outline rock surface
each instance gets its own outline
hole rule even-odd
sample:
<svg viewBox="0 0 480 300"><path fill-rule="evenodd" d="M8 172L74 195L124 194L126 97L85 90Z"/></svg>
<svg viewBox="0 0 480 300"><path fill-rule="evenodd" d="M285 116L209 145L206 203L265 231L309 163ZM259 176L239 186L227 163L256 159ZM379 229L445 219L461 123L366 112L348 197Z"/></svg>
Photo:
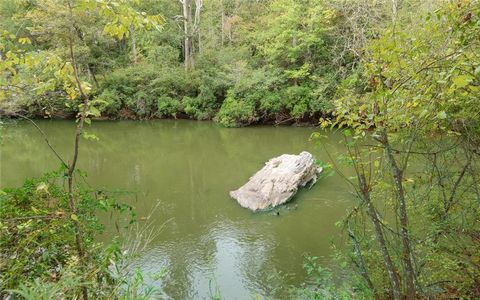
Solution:
<svg viewBox="0 0 480 300"><path fill-rule="evenodd" d="M288 201L294 196L299 187L303 187L309 183L312 185L316 182L317 176L322 170L315 164L315 160L312 154L304 151L297 155L284 154L269 160L264 167L251 177L247 183L238 189L230 192L230 196L238 201L241 206L255 211L261 209L272 208Z"/></svg>

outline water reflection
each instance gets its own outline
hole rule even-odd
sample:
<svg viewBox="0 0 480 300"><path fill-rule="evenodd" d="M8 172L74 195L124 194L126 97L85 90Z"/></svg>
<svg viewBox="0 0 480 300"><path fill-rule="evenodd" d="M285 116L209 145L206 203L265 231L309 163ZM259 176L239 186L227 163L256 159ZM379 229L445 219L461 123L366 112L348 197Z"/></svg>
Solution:
<svg viewBox="0 0 480 300"><path fill-rule="evenodd" d="M82 141L79 167L88 173L88 183L97 188L135 192L122 197L135 207L140 217L149 216L154 206L160 203L151 220L159 228L168 220L160 234L140 256L135 265L153 273L167 267L168 275L161 284L167 294L173 299L208 298L218 290L224 299L245 299L258 294L280 297L288 286L298 284L306 278L302 264L303 255L310 254L328 257L332 240L339 242L339 231L334 225L344 214L350 203L350 196L343 181L336 176L320 180L311 191L301 191L293 202L279 209L280 216L267 213L254 213L242 208L228 196L228 191L239 187L270 158L285 153L298 153L304 150L314 153L319 160L327 160L326 155L307 141L314 129L286 127L256 127L236 129L222 128L210 122L170 121L136 122L97 122L87 130L100 138L100 142ZM56 169L58 164L39 135L29 123L21 122L17 125L4 127L1 132L0 171L0 187L19 185L26 176L37 176L46 170ZM74 123L67 121L41 121L40 126L50 137L52 143L63 156L69 158L73 141ZM108 232L101 238L107 241L115 234L115 227L108 216L102 216ZM330 134L332 144L336 144L337 136Z"/></svg>

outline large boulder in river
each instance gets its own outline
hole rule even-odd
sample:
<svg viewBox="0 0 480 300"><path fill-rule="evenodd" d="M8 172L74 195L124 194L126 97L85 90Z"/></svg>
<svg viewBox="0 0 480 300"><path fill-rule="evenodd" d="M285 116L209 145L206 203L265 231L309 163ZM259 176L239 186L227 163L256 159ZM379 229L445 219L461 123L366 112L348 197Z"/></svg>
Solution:
<svg viewBox="0 0 480 300"><path fill-rule="evenodd" d="M315 160L312 154L304 151L297 155L284 154L269 160L264 167L251 177L247 183L238 189L230 192L230 196L238 201L241 206L255 211L256 210L275 207L288 201L295 195L299 187L303 187L309 183L312 185L316 182L317 176L322 170L315 164Z"/></svg>

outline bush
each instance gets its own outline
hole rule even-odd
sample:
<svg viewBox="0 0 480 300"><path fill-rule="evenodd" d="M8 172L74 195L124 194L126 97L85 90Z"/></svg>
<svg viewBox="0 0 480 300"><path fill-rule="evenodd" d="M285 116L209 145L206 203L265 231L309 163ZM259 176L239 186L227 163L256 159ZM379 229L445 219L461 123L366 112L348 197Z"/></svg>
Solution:
<svg viewBox="0 0 480 300"><path fill-rule="evenodd" d="M73 215L69 206L69 194L63 187L65 170L63 166L59 171L48 173L39 178L29 179L19 188L7 188L0 192L0 299L16 299L15 294L27 299L78 299L82 287L87 286L89 296L94 299L150 299L157 291L146 285L140 272L131 275L132 269L128 267L132 253L126 254L117 242L107 245L103 245L95 242L95 235L104 230L97 218L98 211L130 212L130 223L134 222L135 214L130 206L119 203L105 193L88 190L78 184L75 189L78 210ZM79 222L82 233L83 248L86 253L83 260L79 259L76 245L74 220Z"/></svg>
<svg viewBox="0 0 480 300"><path fill-rule="evenodd" d="M2 289L16 288L22 282L32 280L40 276L47 276L58 271L60 267L67 264L75 252L74 245L73 225L62 217L68 209L68 196L59 185L55 183L55 176L48 174L42 178L26 180L23 186L17 189L5 189L4 194L0 196L0 255L2 263L0 267L0 281ZM35 219L35 216L52 214L50 220ZM84 232L87 236L91 234L91 229Z"/></svg>
<svg viewBox="0 0 480 300"><path fill-rule="evenodd" d="M218 109L219 105L215 96L212 90L207 85L202 85L200 88L200 92L198 96L194 98L188 96L184 97L182 101L184 108L185 113L190 116L196 119L201 120L209 119L213 117Z"/></svg>
<svg viewBox="0 0 480 300"><path fill-rule="evenodd" d="M79 267L79 263L75 243L75 230L72 219L77 219L82 225L83 237L85 242L84 249L90 249L92 264L84 267L92 267L100 263L97 255L99 250L98 246L94 241L94 234L102 230L102 227L95 215L96 210L111 207L126 208L116 203L113 199L105 198L99 201L91 192L79 187L75 195L78 200L78 211L75 216L70 215L69 198L68 192L64 190L62 184L63 180L64 168L58 171L49 173L37 179L27 179L21 188L5 189L0 196L0 256L2 260L0 267L0 280L2 289L16 288L23 282L33 281L38 278L45 280L58 278L62 270L68 266ZM109 276L100 271L97 276Z"/></svg>
<svg viewBox="0 0 480 300"><path fill-rule="evenodd" d="M224 126L244 126L260 120L276 119L280 113L282 117L290 115L297 120L330 110L330 99L333 94L336 82L327 74L321 77L312 76L294 83L285 76L284 69L273 67L254 68L248 61L239 59L227 50L221 56L204 55L198 58L196 69L186 72L181 64L165 64L159 67L148 62L117 70L104 80L99 98L108 104L102 107L102 112L110 116L117 116L124 108L128 110L128 116L139 118L166 117L175 117L180 113L185 113L191 118L201 120L213 118Z"/></svg>
<svg viewBox="0 0 480 300"><path fill-rule="evenodd" d="M248 125L270 114L278 112L280 108L277 101L281 98L275 91L276 86L279 82L279 79L274 73L260 69L253 70L242 62L238 62L234 69L231 72L230 76L236 76L233 86L227 91L227 95L215 119L216 121L225 126L231 127Z"/></svg>
<svg viewBox="0 0 480 300"><path fill-rule="evenodd" d="M129 110L134 112L137 117L144 118L150 118L155 115L157 108L157 104L156 97L147 91L142 89L136 92L133 97L126 100L126 106Z"/></svg>
<svg viewBox="0 0 480 300"><path fill-rule="evenodd" d="M284 90L284 103L285 107L290 113L294 118L299 119L303 117L309 110L309 105L312 101L311 88L304 86L290 86Z"/></svg>
<svg viewBox="0 0 480 300"><path fill-rule="evenodd" d="M230 90L219 111L215 117L215 121L226 127L232 127L243 126L248 125L258 120L258 115L257 117L254 103L248 101L237 99L233 96L233 94Z"/></svg>
<svg viewBox="0 0 480 300"><path fill-rule="evenodd" d="M266 92L264 96L260 99L260 110L266 114L266 115L271 116L276 114L280 112L283 106L282 103L282 96L277 92Z"/></svg>
<svg viewBox="0 0 480 300"><path fill-rule="evenodd" d="M131 112L138 118L151 118L155 116L175 116L180 110L179 100L186 95L194 95L196 91L196 87L188 79L183 69L171 67L157 69L150 65L136 65L136 66L118 70L111 74L102 85L102 91L100 98L111 104L103 109L108 114L116 114L123 108L127 109Z"/></svg>
<svg viewBox="0 0 480 300"><path fill-rule="evenodd" d="M115 117L117 116L119 112L122 107L122 103L120 97L115 90L106 89L96 98L103 101L106 103L99 107L100 112L108 116Z"/></svg>
<svg viewBox="0 0 480 300"><path fill-rule="evenodd" d="M119 112L122 108L126 108L132 112L137 116L142 118L149 117L155 113L156 98L148 93L148 83L156 76L152 68L144 68L135 66L130 68L120 69L110 74L102 84L102 92L99 97L113 106L110 109L107 105L105 112L114 114Z"/></svg>
<svg viewBox="0 0 480 300"><path fill-rule="evenodd" d="M340 265L343 269L336 272L334 272L329 268L321 266L318 261L318 257L312 257L305 257L303 265L308 275L308 281L298 288L294 288L290 291L292 299L346 299L375 299L372 291L368 289L360 278L355 274L350 273L346 269L348 264L344 261L339 261ZM343 271L347 271L347 273L343 275Z"/></svg>
<svg viewBox="0 0 480 300"><path fill-rule="evenodd" d="M180 111L181 111L181 102L176 99L174 99L168 96L163 96L158 99L157 104L158 109L157 114L160 117L172 117L176 118L176 114Z"/></svg>

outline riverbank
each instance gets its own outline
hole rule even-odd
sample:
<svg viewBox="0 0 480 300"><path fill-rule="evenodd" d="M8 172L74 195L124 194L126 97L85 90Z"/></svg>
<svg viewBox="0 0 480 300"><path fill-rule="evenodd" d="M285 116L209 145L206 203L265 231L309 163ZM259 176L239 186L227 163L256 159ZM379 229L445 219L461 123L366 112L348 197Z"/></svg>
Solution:
<svg viewBox="0 0 480 300"><path fill-rule="evenodd" d="M97 117L91 117L91 121L105 121L136 120L140 121L153 120L185 120L208 121L213 121L225 126L225 127L241 127L259 125L286 126L305 127L310 127L319 125L319 119L328 113L323 114L319 113L300 118L296 118L287 113L251 120L247 123L237 123L228 125L222 124L219 121L216 117L204 118L199 119L187 114L183 111L180 111L172 115L164 115L154 114L147 117L137 115L133 112L125 108L119 111L118 115L103 114ZM31 110L24 109L19 111L11 112L0 110L0 118L17 119L21 118L19 115L27 117L34 120L52 119L53 120L75 120L78 113L70 110L57 110L49 111L45 109Z"/></svg>

